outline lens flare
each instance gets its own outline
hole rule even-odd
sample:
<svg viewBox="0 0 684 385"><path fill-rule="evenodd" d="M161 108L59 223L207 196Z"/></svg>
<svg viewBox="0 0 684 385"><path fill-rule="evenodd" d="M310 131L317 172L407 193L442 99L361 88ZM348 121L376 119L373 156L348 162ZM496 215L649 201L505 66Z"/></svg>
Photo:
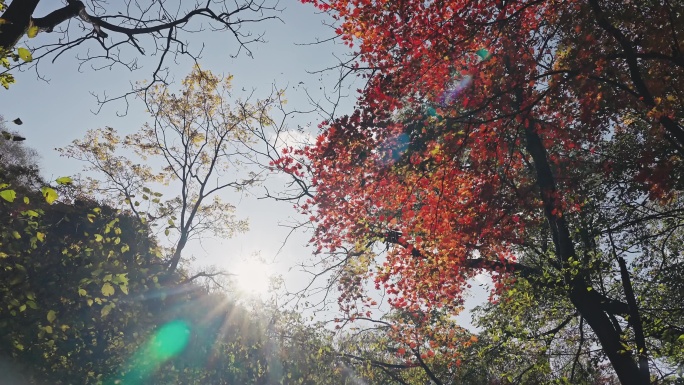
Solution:
<svg viewBox="0 0 684 385"><path fill-rule="evenodd" d="M132 369L127 372L121 380L114 381L114 384L136 385L146 383L146 378L167 361L183 352L189 341L191 328L187 322L180 320L175 320L165 324L159 328L149 341L141 347L139 351L133 356L131 363Z"/></svg>
<svg viewBox="0 0 684 385"><path fill-rule="evenodd" d="M181 320L177 320L166 324L160 328L154 337L150 342L148 348L148 353L152 360L161 363L181 353L188 344L190 333L190 329L188 324Z"/></svg>
<svg viewBox="0 0 684 385"><path fill-rule="evenodd" d="M389 139L383 143L381 151L381 156L379 160L379 164L383 166L388 166L399 160L409 147L410 143L410 138L407 134L403 133L395 137Z"/></svg>
<svg viewBox="0 0 684 385"><path fill-rule="evenodd" d="M483 61L489 59L491 56L490 52L487 49L483 48L482 48L477 51L476 50L476 55Z"/></svg>
<svg viewBox="0 0 684 385"><path fill-rule="evenodd" d="M443 93L440 101L442 105L449 105L453 103L458 97L472 82L472 76L466 75L454 83Z"/></svg>

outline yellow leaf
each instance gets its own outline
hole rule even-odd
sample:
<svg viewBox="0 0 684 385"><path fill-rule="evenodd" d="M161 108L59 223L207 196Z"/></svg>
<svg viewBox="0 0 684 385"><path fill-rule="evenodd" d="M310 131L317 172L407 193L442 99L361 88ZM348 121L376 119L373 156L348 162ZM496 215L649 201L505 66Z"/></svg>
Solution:
<svg viewBox="0 0 684 385"><path fill-rule="evenodd" d="M61 185L68 185L72 183L73 182L72 178L68 177L64 176L66 177L61 177L56 179L55 182Z"/></svg>
<svg viewBox="0 0 684 385"><path fill-rule="evenodd" d="M0 197L9 202L13 202L16 197L16 192L13 190L4 190L0 192Z"/></svg>
<svg viewBox="0 0 684 385"><path fill-rule="evenodd" d="M110 296L114 294L115 290L113 286L109 283L105 283L102 287L101 291L104 296Z"/></svg>
<svg viewBox="0 0 684 385"><path fill-rule="evenodd" d="M53 189L49 187L42 187L41 190L43 196L48 204L52 204L58 197L58 196L57 192Z"/></svg>
<svg viewBox="0 0 684 385"><path fill-rule="evenodd" d="M51 324L56 318L56 312L53 310L49 310L47 314L47 319Z"/></svg>
<svg viewBox="0 0 684 385"><path fill-rule="evenodd" d="M81 288L78 291L79 296L86 296L87 294L86 290L85 290Z"/></svg>
<svg viewBox="0 0 684 385"><path fill-rule="evenodd" d="M27 36L30 38L34 38L38 33L39 32L39 28L36 26L32 26L28 29L27 34Z"/></svg>
<svg viewBox="0 0 684 385"><path fill-rule="evenodd" d="M12 234L15 239L20 239L21 237L21 236L17 231L13 231Z"/></svg>
<svg viewBox="0 0 684 385"><path fill-rule="evenodd" d="M50 334L54 332L53 331L52 327L48 325L49 326L45 326L44 330L48 333Z"/></svg>
<svg viewBox="0 0 684 385"><path fill-rule="evenodd" d="M42 242L43 242L45 238L45 234L41 232L37 232L36 234L36 238Z"/></svg>
<svg viewBox="0 0 684 385"><path fill-rule="evenodd" d="M113 304L108 304L103 307L101 311L101 316L104 317L105 317L110 313L114 306Z"/></svg>
<svg viewBox="0 0 684 385"><path fill-rule="evenodd" d="M31 62L32 60L32 56L31 51L25 48L21 47L17 50L18 55L23 61L27 62Z"/></svg>

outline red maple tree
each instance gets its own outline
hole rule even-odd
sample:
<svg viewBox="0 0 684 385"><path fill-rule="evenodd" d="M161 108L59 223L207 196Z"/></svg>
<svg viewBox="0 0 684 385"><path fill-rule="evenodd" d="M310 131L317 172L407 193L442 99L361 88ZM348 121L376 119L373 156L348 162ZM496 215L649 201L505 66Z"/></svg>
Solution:
<svg viewBox="0 0 684 385"><path fill-rule="evenodd" d="M317 225L313 241L319 251L342 252L346 261L357 260L355 267L344 272L341 303L348 312L359 310L355 302L366 297L359 283L368 278L389 294L392 306L411 310L458 305L470 279L484 270L491 272L500 291L515 277L553 275L561 284L577 313L589 325L623 385L651 383L644 327L650 320L640 311L624 258L615 255L613 263L624 292L617 298L599 289L600 281L592 272L592 255L608 249L614 227L603 222L590 223L594 217L623 217L604 208L618 196L629 204L661 208L674 203L682 186L678 174L684 142L684 3L661 1L539 0L330 0L306 0L340 19L337 33L360 54L355 69L368 79L355 113L325 124L315 146L295 152L309 160L305 167L292 156L281 158L275 164L299 178L310 172L314 196L301 207ZM376 269L370 262L358 263L359 257L378 250L375 244L389 245ZM614 317L626 320L637 354L625 348L625 334ZM542 267L521 263L516 259L533 251L546 262Z"/></svg>

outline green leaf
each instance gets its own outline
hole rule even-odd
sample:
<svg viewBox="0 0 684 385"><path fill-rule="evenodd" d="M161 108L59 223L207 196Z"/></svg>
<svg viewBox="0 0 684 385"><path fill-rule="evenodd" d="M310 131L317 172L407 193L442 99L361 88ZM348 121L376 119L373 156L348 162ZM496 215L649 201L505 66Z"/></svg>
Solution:
<svg viewBox="0 0 684 385"><path fill-rule="evenodd" d="M103 236L99 234L95 234L94 237L95 235L95 240L98 242L102 242L103 238Z"/></svg>
<svg viewBox="0 0 684 385"><path fill-rule="evenodd" d="M31 51L25 48L21 47L19 48L18 49L18 56L25 62L31 62L32 60L32 56Z"/></svg>
<svg viewBox="0 0 684 385"><path fill-rule="evenodd" d="M106 317L111 311L114 306L113 304L108 304L103 307L101 311L101 315L102 317Z"/></svg>
<svg viewBox="0 0 684 385"><path fill-rule="evenodd" d="M86 290L81 288L78 291L79 296L86 296L87 294Z"/></svg>
<svg viewBox="0 0 684 385"><path fill-rule="evenodd" d="M1 197L7 201L9 202L13 202L16 197L16 192L13 190L4 190L0 192L0 197Z"/></svg>
<svg viewBox="0 0 684 385"><path fill-rule="evenodd" d="M46 325L44 329L47 333L52 334L53 332L53 331L52 327L48 325L47 327Z"/></svg>
<svg viewBox="0 0 684 385"><path fill-rule="evenodd" d="M129 251L130 249L130 247L128 245L124 244L121 248L121 252L123 253Z"/></svg>
<svg viewBox="0 0 684 385"><path fill-rule="evenodd" d="M58 196L57 192L53 189L49 187L42 187L41 190L43 196L48 204L52 204L58 197Z"/></svg>
<svg viewBox="0 0 684 385"><path fill-rule="evenodd" d="M34 218L39 216L39 213L34 210L28 210L22 213L23 214L31 218Z"/></svg>
<svg viewBox="0 0 684 385"><path fill-rule="evenodd" d="M30 201L28 197L24 197L24 198L23 200L25 204L29 204L30 202Z"/></svg>
<svg viewBox="0 0 684 385"><path fill-rule="evenodd" d="M55 321L56 317L56 312L53 310L49 310L47 314L47 320L51 323Z"/></svg>
<svg viewBox="0 0 684 385"><path fill-rule="evenodd" d="M101 291L104 296L110 296L114 294L115 290L113 286L109 283L105 283L102 287Z"/></svg>
<svg viewBox="0 0 684 385"><path fill-rule="evenodd" d="M121 273L123 274L118 274L116 275L117 281L124 284L128 284L129 281L127 275L129 273Z"/></svg>
<svg viewBox="0 0 684 385"><path fill-rule="evenodd" d="M64 176L66 177L61 177L56 179L55 182L60 185L68 185L72 183L74 183L73 182L72 178L68 177Z"/></svg>
<svg viewBox="0 0 684 385"><path fill-rule="evenodd" d="M28 28L27 35L29 38L33 38L38 34L39 30L40 29L36 26L32 26Z"/></svg>

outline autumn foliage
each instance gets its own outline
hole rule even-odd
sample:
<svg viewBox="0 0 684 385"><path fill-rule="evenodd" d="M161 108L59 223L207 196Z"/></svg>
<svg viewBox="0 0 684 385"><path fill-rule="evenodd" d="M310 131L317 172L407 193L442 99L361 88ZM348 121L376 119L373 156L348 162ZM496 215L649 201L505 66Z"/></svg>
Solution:
<svg viewBox="0 0 684 385"><path fill-rule="evenodd" d="M681 2L655 1L536 1L504 0L382 1L323 1L309 1L339 20L336 32L359 55L353 69L367 80L355 113L324 123L316 144L278 160L276 164L299 179L309 177L315 196L301 206L317 226L313 244L341 264L342 308L358 315L367 299L361 284L368 279L388 294L392 306L417 312L433 308L458 308L470 278L485 270L492 274L499 293L518 277L553 276L579 314L587 322L623 384L650 382L644 329L630 278L616 243L639 245L643 257L648 246L623 232L636 224L646 227L645 218L631 209L638 206L662 213L678 206L682 147L684 143L684 56L684 10ZM620 291L602 290L604 274L613 274L621 284ZM615 315L625 320L628 332L615 325ZM633 343L640 355L623 347ZM602 259L611 268L595 268Z"/></svg>

